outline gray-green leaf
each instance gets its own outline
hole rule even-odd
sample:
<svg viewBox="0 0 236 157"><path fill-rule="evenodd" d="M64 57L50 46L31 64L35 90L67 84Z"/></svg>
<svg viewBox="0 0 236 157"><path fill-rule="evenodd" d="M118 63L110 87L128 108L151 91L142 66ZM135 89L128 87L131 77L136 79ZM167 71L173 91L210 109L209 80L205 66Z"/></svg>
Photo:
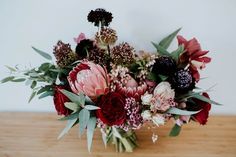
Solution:
<svg viewBox="0 0 236 157"><path fill-rule="evenodd" d="M163 56L171 56L171 55L166 49L159 45L153 42L152 43L153 45L156 49L159 54Z"/></svg>
<svg viewBox="0 0 236 157"><path fill-rule="evenodd" d="M13 82L23 82L27 79L23 78L18 78L20 79L15 79L11 81Z"/></svg>
<svg viewBox="0 0 236 157"><path fill-rule="evenodd" d="M180 27L179 29L178 29L163 39L159 42L159 45L165 49L167 49L175 37L181 29Z"/></svg>
<svg viewBox="0 0 236 157"><path fill-rule="evenodd" d="M85 96L83 94L77 95L73 93L63 89L64 90L60 90L64 95L68 97L71 101L77 104L82 106L83 107L85 103Z"/></svg>
<svg viewBox="0 0 236 157"><path fill-rule="evenodd" d="M173 107L169 109L169 111L168 109L166 113L168 113L178 115L192 115L197 113L201 111L189 111L183 110Z"/></svg>
<svg viewBox="0 0 236 157"><path fill-rule="evenodd" d="M96 117L91 117L88 122L87 129L87 145L89 152L91 152L91 148L92 144L93 136L96 125L96 121L97 121Z"/></svg>
<svg viewBox="0 0 236 157"><path fill-rule="evenodd" d="M179 125L175 124L171 131L170 130L169 136L173 136L172 137L178 136L181 130L181 127Z"/></svg>
<svg viewBox="0 0 236 157"><path fill-rule="evenodd" d="M29 104L34 97L35 97L36 93L36 91L33 91L28 101Z"/></svg>
<svg viewBox="0 0 236 157"><path fill-rule="evenodd" d="M81 137L87 125L90 118L90 112L86 109L82 109L79 113L79 121L80 119L79 128L79 134Z"/></svg>
<svg viewBox="0 0 236 157"><path fill-rule="evenodd" d="M34 47L32 47L38 54L45 58L49 60L52 60L52 58L49 54L38 49Z"/></svg>
<svg viewBox="0 0 236 157"><path fill-rule="evenodd" d="M178 62L179 58L181 54L181 52L182 54L184 50L184 46L182 45L180 45L177 50L176 50L171 53L171 57L177 62Z"/></svg>
<svg viewBox="0 0 236 157"><path fill-rule="evenodd" d="M73 111L78 111L80 108L81 107L77 104L71 102L67 102L63 105L65 105L65 107Z"/></svg>
<svg viewBox="0 0 236 157"><path fill-rule="evenodd" d="M1 80L1 83L3 83L11 81L15 78L14 76L11 76L7 77Z"/></svg>
<svg viewBox="0 0 236 157"><path fill-rule="evenodd" d="M88 110L94 110L101 109L97 106L91 105L85 105L85 107L84 108Z"/></svg>
<svg viewBox="0 0 236 157"><path fill-rule="evenodd" d="M63 130L58 137L58 139L62 138L64 135L68 133L68 132L76 122L78 120L76 119L71 119L67 121L67 125L66 126Z"/></svg>
<svg viewBox="0 0 236 157"><path fill-rule="evenodd" d="M195 94L190 97L192 97L200 100L208 103L218 105L223 105L219 103L209 99L209 98L206 97L202 95L198 94Z"/></svg>

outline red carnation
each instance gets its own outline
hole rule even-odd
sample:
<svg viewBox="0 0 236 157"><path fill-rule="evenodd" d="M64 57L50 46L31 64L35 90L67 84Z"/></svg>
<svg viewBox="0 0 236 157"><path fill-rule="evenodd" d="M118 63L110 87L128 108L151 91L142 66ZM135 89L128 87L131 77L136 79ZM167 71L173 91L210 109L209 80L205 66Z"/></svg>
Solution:
<svg viewBox="0 0 236 157"><path fill-rule="evenodd" d="M194 115L193 114L194 119L200 123L200 124L205 125L207 121L209 114L209 112L211 108L211 104L208 103L200 100L198 99L194 99L194 101L198 106L198 110L202 110L201 111ZM209 95L206 93L201 94L207 98L209 98Z"/></svg>
<svg viewBox="0 0 236 157"><path fill-rule="evenodd" d="M185 50L183 54L180 57L180 61L184 63L190 64L190 71L192 72L193 76L197 82L200 78L200 75L198 71L198 69L202 69L205 68L205 64L210 62L211 60L211 58L204 56L210 51L203 51L200 46L200 45L197 40L197 39L194 38L188 41L183 37L181 36L177 36L178 41L179 45L183 45Z"/></svg>
<svg viewBox="0 0 236 157"><path fill-rule="evenodd" d="M66 116L70 114L71 112L71 110L70 110L64 106L65 102L70 102L70 101L63 93L62 94L60 90L64 89L68 90L68 87L67 86L59 85L55 85L54 88L54 98L53 98L56 111L57 111L58 115L64 115Z"/></svg>
<svg viewBox="0 0 236 157"><path fill-rule="evenodd" d="M98 101L98 105L100 108L96 113L98 118L104 123L110 126L116 125L120 125L124 123L126 119L126 111L124 107L125 107L125 99L123 96L116 92L112 92L110 93L102 96L100 100Z"/></svg>

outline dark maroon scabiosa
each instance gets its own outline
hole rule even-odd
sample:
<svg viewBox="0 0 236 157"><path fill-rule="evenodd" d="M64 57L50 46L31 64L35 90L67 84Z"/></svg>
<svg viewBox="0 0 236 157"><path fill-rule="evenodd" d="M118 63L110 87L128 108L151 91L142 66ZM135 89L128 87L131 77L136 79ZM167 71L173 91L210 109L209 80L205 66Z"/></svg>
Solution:
<svg viewBox="0 0 236 157"><path fill-rule="evenodd" d="M173 75L170 80L172 87L173 89L174 87L175 91L182 93L184 93L188 91L193 89L195 87L195 83L194 79L189 71L189 70L182 69L178 69Z"/></svg>
<svg viewBox="0 0 236 157"><path fill-rule="evenodd" d="M87 20L92 23L94 23L95 26L99 27L100 23L102 28L104 26L109 26L110 22L111 22L113 17L112 18L112 13L108 12L105 9L99 8L95 10L91 10L87 17Z"/></svg>
<svg viewBox="0 0 236 157"><path fill-rule="evenodd" d="M76 47L76 51L75 51L78 56L78 59L83 59L88 57L89 53L89 51L90 51L95 48L94 41L93 41L89 39L85 39L83 40L82 40L78 43Z"/></svg>
<svg viewBox="0 0 236 157"><path fill-rule="evenodd" d="M67 108L66 108L64 104L67 102L71 102L70 101L63 93L62 94L60 90L66 89L67 91L69 88L68 86L60 85L55 85L54 88L54 97L53 95L54 105L56 110L58 114L58 115L62 115L66 116L70 114L72 111Z"/></svg>
<svg viewBox="0 0 236 157"><path fill-rule="evenodd" d="M72 50L70 44L66 44L61 41L58 41L57 45L54 46L54 48L53 53L56 59L57 65L62 68L63 68L69 65L77 60L77 56Z"/></svg>
<svg viewBox="0 0 236 157"><path fill-rule="evenodd" d="M97 117L105 124L106 124L109 126L117 125L121 125L125 123L126 118L125 101L125 97L120 94L116 92L110 92L109 94L101 96L100 100L97 102L99 107L101 108L96 111L96 113Z"/></svg>
<svg viewBox="0 0 236 157"><path fill-rule="evenodd" d="M127 65L131 64L134 60L134 55L135 51L133 47L131 46L126 42L120 44L116 46L114 46L111 50L111 58L114 63L120 65L125 65L123 64Z"/></svg>
<svg viewBox="0 0 236 157"><path fill-rule="evenodd" d="M168 76L172 75L175 71L177 66L176 67L176 63L175 60L168 56L162 56L158 57L156 60L155 58L155 62L153 66L152 71L153 73L159 75L157 74Z"/></svg>

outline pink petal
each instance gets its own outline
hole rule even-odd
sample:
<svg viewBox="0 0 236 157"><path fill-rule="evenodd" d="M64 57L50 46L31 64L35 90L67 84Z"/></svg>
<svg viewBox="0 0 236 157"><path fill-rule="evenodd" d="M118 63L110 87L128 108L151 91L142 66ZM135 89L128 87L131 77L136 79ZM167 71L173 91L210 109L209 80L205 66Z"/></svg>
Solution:
<svg viewBox="0 0 236 157"><path fill-rule="evenodd" d="M85 34L84 33L80 33L78 37L73 39L75 40L74 41L78 44L81 42L79 41L86 39Z"/></svg>

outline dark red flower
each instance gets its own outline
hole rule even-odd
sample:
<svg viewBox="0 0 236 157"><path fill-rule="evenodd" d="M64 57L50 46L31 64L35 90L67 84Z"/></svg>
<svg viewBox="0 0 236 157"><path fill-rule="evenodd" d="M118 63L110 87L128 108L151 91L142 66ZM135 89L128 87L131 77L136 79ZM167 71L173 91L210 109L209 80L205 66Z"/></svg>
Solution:
<svg viewBox="0 0 236 157"><path fill-rule="evenodd" d="M204 56L210 51L203 51L200 46L196 38L194 38L188 41L183 37L181 36L177 36L178 41L179 45L183 45L185 50L183 54L180 57L180 62L190 64L190 68L189 68L192 73L192 74L196 81L199 81L200 77L200 75L198 71L198 69L202 69L205 68L205 64L210 62L211 60L211 58Z"/></svg>
<svg viewBox="0 0 236 157"><path fill-rule="evenodd" d="M66 116L70 114L71 112L71 110L70 110L64 106L65 102L70 102L70 101L63 93L62 94L60 90L64 89L68 90L68 87L67 86L59 85L55 85L54 88L54 97L53 97L55 108L58 114L58 115L62 115Z"/></svg>
<svg viewBox="0 0 236 157"><path fill-rule="evenodd" d="M102 96L98 102L98 106L101 108L97 110L96 114L99 119L104 123L110 126L116 125L120 125L124 123L126 119L126 111L124 107L125 107L125 98L120 94L116 92L112 92L110 93Z"/></svg>
<svg viewBox="0 0 236 157"><path fill-rule="evenodd" d="M198 121L200 124L205 125L207 121L209 114L209 112L211 108L211 104L208 103L197 99L192 100L198 105L198 110L202 110L201 111L194 115L193 116L194 120ZM206 93L201 94L207 98L209 98L209 95Z"/></svg>

